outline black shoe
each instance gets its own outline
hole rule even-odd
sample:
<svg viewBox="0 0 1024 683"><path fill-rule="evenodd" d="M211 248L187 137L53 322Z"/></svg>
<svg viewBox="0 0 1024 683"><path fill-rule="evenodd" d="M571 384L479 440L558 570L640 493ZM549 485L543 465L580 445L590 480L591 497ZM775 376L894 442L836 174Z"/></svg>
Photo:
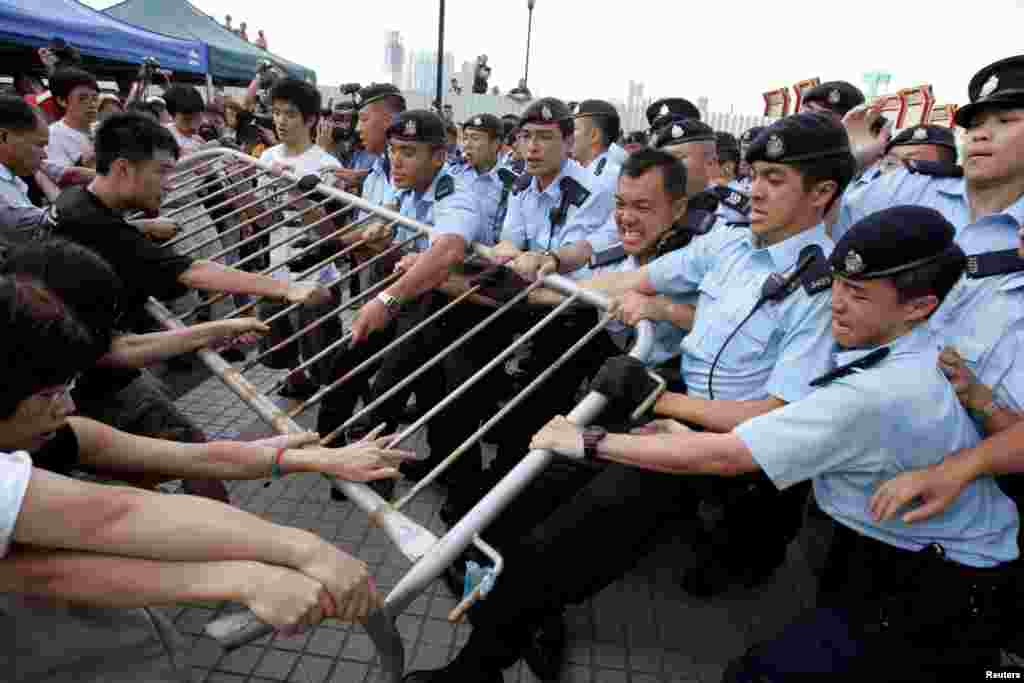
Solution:
<svg viewBox="0 0 1024 683"><path fill-rule="evenodd" d="M560 679L564 666L567 637L567 631L562 613L558 613L546 619L534 634L529 645L523 654L523 658L534 675L544 683L550 682L555 683Z"/></svg>
<svg viewBox="0 0 1024 683"><path fill-rule="evenodd" d="M500 671L487 673L479 672L471 674L462 671L456 672L450 666L440 669L415 671L405 675L402 683L503 683L503 676Z"/></svg>
<svg viewBox="0 0 1024 683"><path fill-rule="evenodd" d="M308 379L305 379L298 382L287 382L277 391L278 395L284 398L295 400L306 400L313 396L319 389L319 385Z"/></svg>

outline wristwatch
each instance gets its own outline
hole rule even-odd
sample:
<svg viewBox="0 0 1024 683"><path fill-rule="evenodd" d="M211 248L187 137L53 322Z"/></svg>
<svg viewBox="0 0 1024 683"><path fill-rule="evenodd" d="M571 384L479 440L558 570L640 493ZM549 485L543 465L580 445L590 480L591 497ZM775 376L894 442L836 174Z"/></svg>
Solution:
<svg viewBox="0 0 1024 683"><path fill-rule="evenodd" d="M560 270L561 266L561 262L559 257L555 251L549 249L544 251L543 254L544 257L549 257L553 259L555 264L555 268L554 272L557 274Z"/></svg>
<svg viewBox="0 0 1024 683"><path fill-rule="evenodd" d="M377 295L376 299L384 305L389 313L396 313L401 307L403 302L397 297L390 294L385 291L381 291Z"/></svg>
<svg viewBox="0 0 1024 683"><path fill-rule="evenodd" d="M601 426L588 426L582 430L584 449L584 459L588 460L596 458L598 444L606 438L608 431Z"/></svg>

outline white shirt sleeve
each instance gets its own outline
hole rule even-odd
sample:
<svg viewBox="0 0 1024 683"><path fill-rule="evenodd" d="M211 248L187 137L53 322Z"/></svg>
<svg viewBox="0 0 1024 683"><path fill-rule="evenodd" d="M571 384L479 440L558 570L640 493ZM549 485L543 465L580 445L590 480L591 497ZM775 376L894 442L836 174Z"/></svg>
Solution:
<svg viewBox="0 0 1024 683"><path fill-rule="evenodd" d="M32 462L30 456L25 451L19 451L12 453L0 453L0 557L6 556L32 473Z"/></svg>

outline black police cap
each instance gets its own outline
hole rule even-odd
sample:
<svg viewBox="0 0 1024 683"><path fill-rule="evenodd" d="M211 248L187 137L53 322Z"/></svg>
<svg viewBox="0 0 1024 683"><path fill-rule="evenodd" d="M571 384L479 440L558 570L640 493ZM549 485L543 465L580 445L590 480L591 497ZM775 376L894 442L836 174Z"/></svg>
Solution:
<svg viewBox="0 0 1024 683"><path fill-rule="evenodd" d="M585 100L578 105L572 114L574 118L597 116L619 119L620 116L616 108L610 103L606 101L593 100Z"/></svg>
<svg viewBox="0 0 1024 683"><path fill-rule="evenodd" d="M731 160L738 160L740 151L739 143L735 136L726 131L716 131L715 134L718 155L720 159Z"/></svg>
<svg viewBox="0 0 1024 683"><path fill-rule="evenodd" d="M468 118L462 125L462 129L475 129L487 131L495 137L504 137L505 126L502 121L492 114L480 114Z"/></svg>
<svg viewBox="0 0 1024 683"><path fill-rule="evenodd" d="M398 97L402 102L403 108L405 105L405 100L400 90L392 84L384 83L373 83L361 89L355 96L356 105L360 108L389 97Z"/></svg>
<svg viewBox="0 0 1024 683"><path fill-rule="evenodd" d="M426 110L410 110L397 115L392 124L386 131L386 135L389 140L393 138L405 142L421 142L433 144L446 144L447 140L446 129L446 123L436 113Z"/></svg>
<svg viewBox="0 0 1024 683"><path fill-rule="evenodd" d="M902 131L891 140L885 149L887 153L891 148L899 146L922 145L933 145L945 147L956 152L956 143L953 131L949 127L933 125L916 125Z"/></svg>
<svg viewBox="0 0 1024 683"><path fill-rule="evenodd" d="M530 104L520 117L519 126L522 127L529 123L542 124L558 124L569 119L571 115L569 108L564 102L556 98L540 98Z"/></svg>
<svg viewBox="0 0 1024 683"><path fill-rule="evenodd" d="M834 274L847 279L867 280L893 276L957 254L963 259L963 251L955 244L955 227L940 213L933 209L917 205L901 205L888 208L869 215L854 224L837 243L829 259Z"/></svg>
<svg viewBox="0 0 1024 683"><path fill-rule="evenodd" d="M814 102L842 116L855 107L865 103L865 97L860 89L846 81L829 81L814 87L803 93L801 103Z"/></svg>
<svg viewBox="0 0 1024 683"><path fill-rule="evenodd" d="M832 117L822 113L798 113L781 119L762 130L746 151L745 158L748 163L759 161L785 164L850 154L850 144L845 128Z"/></svg>
<svg viewBox="0 0 1024 683"><path fill-rule="evenodd" d="M669 121L659 128L654 137L653 147L660 149L664 147L693 142L716 141L715 132L710 126L696 119L672 117Z"/></svg>
<svg viewBox="0 0 1024 683"><path fill-rule="evenodd" d="M749 146L764 129L764 126L754 126L742 133L739 139L739 142L741 147L741 151L745 148Z"/></svg>
<svg viewBox="0 0 1024 683"><path fill-rule="evenodd" d="M701 120L701 114L698 108L691 102L683 98L663 98L652 103L646 110L646 117L651 128L660 128L663 123L660 119L673 116Z"/></svg>
<svg viewBox="0 0 1024 683"><path fill-rule="evenodd" d="M955 116L955 124L965 128L970 120L981 108L988 107L1008 108L1015 107L1024 107L1024 55L1018 55L1000 60L983 68L971 80L968 87L970 103L959 109Z"/></svg>
<svg viewBox="0 0 1024 683"><path fill-rule="evenodd" d="M633 131L625 136L622 144L635 144L646 145L648 142L648 135L642 131Z"/></svg>

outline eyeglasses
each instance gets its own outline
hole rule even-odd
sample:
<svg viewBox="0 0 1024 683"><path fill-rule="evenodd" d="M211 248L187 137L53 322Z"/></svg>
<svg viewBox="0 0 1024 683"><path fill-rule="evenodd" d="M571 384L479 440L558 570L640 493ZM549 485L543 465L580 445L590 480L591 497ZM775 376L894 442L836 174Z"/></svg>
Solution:
<svg viewBox="0 0 1024 683"><path fill-rule="evenodd" d="M70 401L73 393L77 385L77 382L80 377L80 373L72 377L73 378L62 387L54 390L39 392L37 395L45 399L49 399L54 407L57 407L63 403Z"/></svg>

